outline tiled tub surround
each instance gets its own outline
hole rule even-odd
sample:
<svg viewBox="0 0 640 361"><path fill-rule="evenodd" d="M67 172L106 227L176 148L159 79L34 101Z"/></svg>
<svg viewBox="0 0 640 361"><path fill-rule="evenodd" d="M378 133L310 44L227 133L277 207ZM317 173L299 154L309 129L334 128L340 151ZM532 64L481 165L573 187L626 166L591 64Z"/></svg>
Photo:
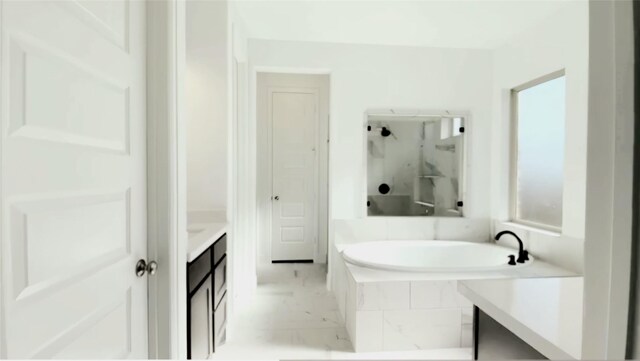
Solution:
<svg viewBox="0 0 640 361"><path fill-rule="evenodd" d="M340 311L356 352L419 350L449 348L471 347L472 327L472 304L458 294L456 280L397 281L357 282L351 268L364 269L337 259L334 265L335 278L334 289ZM397 273L393 271L380 271L382 272Z"/></svg>
<svg viewBox="0 0 640 361"><path fill-rule="evenodd" d="M213 360L245 360L250 359L267 360L288 359L305 360L353 359L370 360L425 360L462 359L469 358L470 354L461 348L448 349L361 353L354 353L345 325L340 318L333 292L326 290L326 265L315 263L313 264L274 264L262 265L258 271L258 286L256 292L245 305L236 309L236 313L230 318L227 344L212 355Z"/></svg>
<svg viewBox="0 0 640 361"><path fill-rule="evenodd" d="M450 348L471 347L472 331L472 305L457 293L455 281L375 282L357 284L349 272L348 276L345 299L345 318L346 326L356 352L389 351L420 350Z"/></svg>
<svg viewBox="0 0 640 361"><path fill-rule="evenodd" d="M496 271L443 273L437 272L409 272L391 271L362 267L345 262L340 252L350 244L380 240L418 240L441 239L486 242L491 238L491 222L485 219L453 218L368 217L363 219L334 221L331 247L329 249L329 287L333 290L337 300L340 315L343 319L356 352L385 351L470 347L472 327L471 304L457 293L457 283L464 280L560 277L573 277L581 271L569 261L569 270L549 264L546 260L557 262L555 258L549 258L546 249L537 249L541 254L532 250L532 254L537 259L527 267ZM514 247L511 241L506 239L502 246ZM531 237L525 233L525 248L529 239L534 236L533 231Z"/></svg>
<svg viewBox="0 0 640 361"><path fill-rule="evenodd" d="M344 261L340 252L346 245L340 244L333 248L332 283L339 309L356 352L419 350L449 348L471 347L472 317L472 304L457 292L458 282L462 280L549 277L570 277L576 274L538 260L526 267L503 271L471 272L404 272L381 270L357 266Z"/></svg>

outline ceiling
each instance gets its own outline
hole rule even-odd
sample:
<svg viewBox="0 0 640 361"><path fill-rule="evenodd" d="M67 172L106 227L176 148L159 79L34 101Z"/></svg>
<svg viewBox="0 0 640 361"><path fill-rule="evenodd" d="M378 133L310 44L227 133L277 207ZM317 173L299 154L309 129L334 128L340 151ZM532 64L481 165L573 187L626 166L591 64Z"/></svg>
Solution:
<svg viewBox="0 0 640 361"><path fill-rule="evenodd" d="M247 25L249 37L262 39L391 45L491 49L496 48L555 12L584 0L465 0L381 1L293 0L287 1L265 0L260 1L234 0L234 5Z"/></svg>

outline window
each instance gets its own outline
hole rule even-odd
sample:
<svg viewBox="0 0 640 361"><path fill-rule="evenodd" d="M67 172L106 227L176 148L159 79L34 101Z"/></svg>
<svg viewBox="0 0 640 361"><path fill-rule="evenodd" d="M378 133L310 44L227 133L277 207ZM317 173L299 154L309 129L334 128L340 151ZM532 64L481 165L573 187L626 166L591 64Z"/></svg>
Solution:
<svg viewBox="0 0 640 361"><path fill-rule="evenodd" d="M536 80L513 90L515 155L512 176L512 217L515 222L557 230L562 227L562 208L565 128L565 77L563 71Z"/></svg>

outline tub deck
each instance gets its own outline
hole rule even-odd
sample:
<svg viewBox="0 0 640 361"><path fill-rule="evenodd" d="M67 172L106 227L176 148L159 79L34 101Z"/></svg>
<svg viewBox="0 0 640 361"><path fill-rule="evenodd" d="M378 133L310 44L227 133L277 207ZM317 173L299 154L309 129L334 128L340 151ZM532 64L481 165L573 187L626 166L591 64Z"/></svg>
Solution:
<svg viewBox="0 0 640 361"><path fill-rule="evenodd" d="M437 280L468 280L491 279L530 278L563 277L571 277L582 276L574 272L564 269L543 261L537 259L526 267L516 267L503 270L476 271L470 272L409 272L377 269L360 266L345 262L353 276L355 281L359 283L364 282L402 281ZM336 258L342 259L340 252L351 244L335 244Z"/></svg>

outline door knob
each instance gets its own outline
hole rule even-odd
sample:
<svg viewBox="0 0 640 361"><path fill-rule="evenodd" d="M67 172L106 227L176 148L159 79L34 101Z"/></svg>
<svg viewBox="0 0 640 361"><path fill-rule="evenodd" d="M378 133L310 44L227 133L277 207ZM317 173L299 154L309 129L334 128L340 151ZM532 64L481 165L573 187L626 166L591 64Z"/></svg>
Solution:
<svg viewBox="0 0 640 361"><path fill-rule="evenodd" d="M274 198L276 201L279 200L279 196L275 196Z"/></svg>
<svg viewBox="0 0 640 361"><path fill-rule="evenodd" d="M151 275L155 275L158 267L158 265L156 261L151 261L147 266L147 272Z"/></svg>
<svg viewBox="0 0 640 361"><path fill-rule="evenodd" d="M156 271L157 271L158 265L156 261L152 261L147 264L145 260L141 259L137 262L136 267L136 275L139 277L145 276L143 275L148 272L151 275L155 275Z"/></svg>

